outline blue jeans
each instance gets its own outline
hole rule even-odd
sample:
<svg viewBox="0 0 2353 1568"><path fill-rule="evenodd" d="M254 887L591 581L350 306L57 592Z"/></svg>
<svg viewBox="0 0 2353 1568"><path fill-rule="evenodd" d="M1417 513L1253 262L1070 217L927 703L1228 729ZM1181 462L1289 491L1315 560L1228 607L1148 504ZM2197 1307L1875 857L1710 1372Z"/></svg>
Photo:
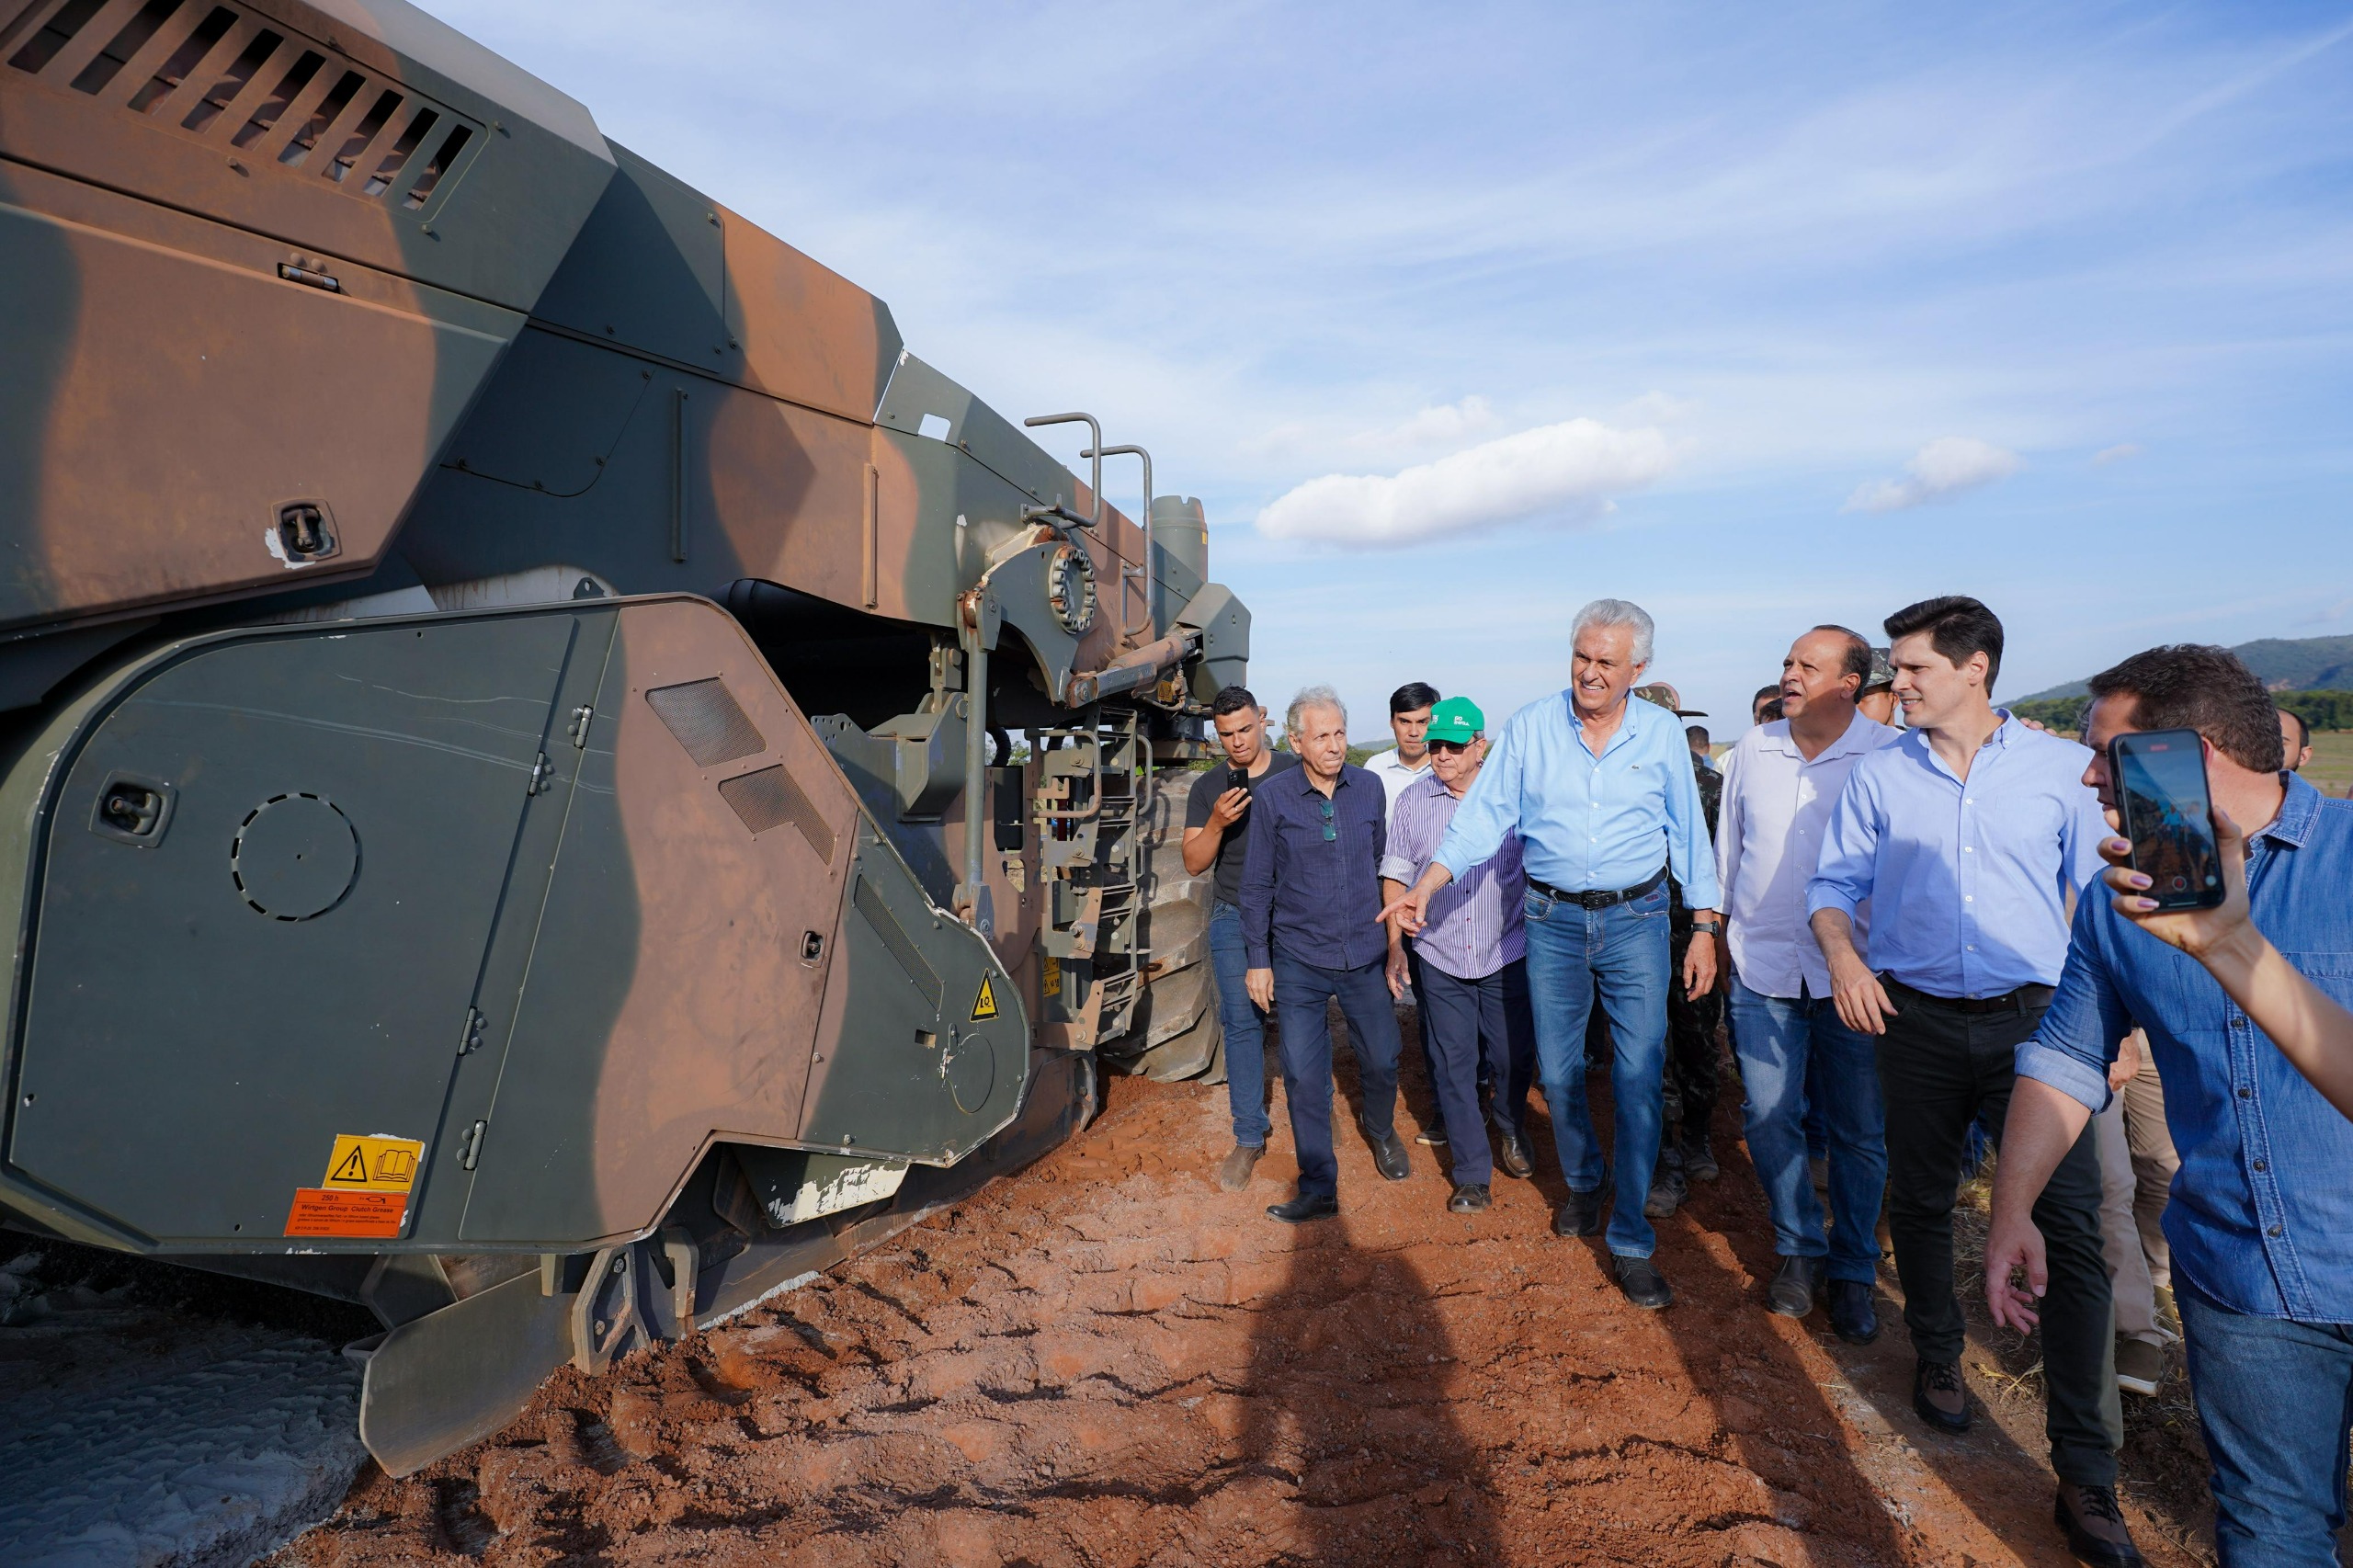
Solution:
<svg viewBox="0 0 2353 1568"><path fill-rule="evenodd" d="M2338 1561L2333 1537L2347 1520L2347 1426L2353 1425L2353 1324L2307 1323L2240 1314L2203 1295L2177 1270L2177 1302L2184 1326L2193 1392L2212 1465L2216 1539L2222 1568L2335 1568Z"/></svg>
<svg viewBox="0 0 2353 1568"><path fill-rule="evenodd" d="M1876 1230L1887 1177L1883 1112L1873 1041L1843 1025L1831 1000L1805 996L1793 1000L1758 994L1733 978L1731 994L1733 1042L1747 1096L1745 1137L1773 1221L1777 1252L1783 1256L1827 1256L1829 1278L1869 1284L1875 1279L1878 1258ZM1833 1226L1825 1241L1823 1210L1810 1178L1802 1106L1810 1104L1822 1119L1827 1142Z"/></svg>
<svg viewBox="0 0 2353 1568"><path fill-rule="evenodd" d="M1267 1114L1264 1031L1265 1016L1247 996L1245 979L1248 967L1239 908L1220 901L1212 904L1207 933L1223 1035L1223 1051L1235 1143L1263 1150L1271 1130Z"/></svg>
<svg viewBox="0 0 2353 1568"><path fill-rule="evenodd" d="M1538 1074L1551 1111L1559 1161L1570 1187L1584 1194L1602 1187L1606 1169L1587 1107L1585 1076L1586 1030L1597 987L1613 1040L1614 1175L1617 1190L1606 1240L1614 1256L1649 1256L1655 1247L1654 1232L1643 1212L1659 1155L1670 962L1669 894L1664 880L1651 892L1628 903L1591 910L1529 890L1524 904L1527 960L1538 1046Z"/></svg>
<svg viewBox="0 0 2353 1568"><path fill-rule="evenodd" d="M1300 1170L1299 1194L1303 1197L1336 1196L1336 1165L1332 1133L1333 1058L1326 1002L1336 997L1347 1022L1358 1059L1364 1123L1377 1138L1392 1138L1402 1038L1385 976L1385 957L1357 969L1328 969L1290 959L1278 949L1272 956L1276 1012L1280 1024L1280 1056L1287 1104Z"/></svg>

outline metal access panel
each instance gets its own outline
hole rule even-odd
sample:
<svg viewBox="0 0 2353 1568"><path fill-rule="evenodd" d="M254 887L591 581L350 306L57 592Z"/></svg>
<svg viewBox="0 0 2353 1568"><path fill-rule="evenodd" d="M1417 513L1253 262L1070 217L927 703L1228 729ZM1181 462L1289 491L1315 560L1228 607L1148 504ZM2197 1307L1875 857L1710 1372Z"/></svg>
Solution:
<svg viewBox="0 0 2353 1568"><path fill-rule="evenodd" d="M443 1108L524 816L546 781L551 707L579 632L573 615L332 624L230 635L168 649L131 670L74 737L44 810L17 1079L6 1153L9 1174L137 1240L186 1248L380 1246L405 1237L432 1176ZM371 1189L408 1194L375 1206L392 1221L345 1220L306 1229L290 1222L301 1190L329 1188L330 1164L357 1157Z"/></svg>

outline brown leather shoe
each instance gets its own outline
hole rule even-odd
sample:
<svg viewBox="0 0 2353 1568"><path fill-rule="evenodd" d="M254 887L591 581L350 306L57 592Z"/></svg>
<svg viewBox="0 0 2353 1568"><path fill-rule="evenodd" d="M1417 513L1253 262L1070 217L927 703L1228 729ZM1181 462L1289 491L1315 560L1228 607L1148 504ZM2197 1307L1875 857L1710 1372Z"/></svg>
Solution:
<svg viewBox="0 0 2353 1568"><path fill-rule="evenodd" d="M2062 1481L2054 1503L2054 1518L2078 1560L2097 1568L2139 1568L2145 1561L2133 1543L2112 1486L2083 1485Z"/></svg>
<svg viewBox="0 0 2353 1568"><path fill-rule="evenodd" d="M1264 1153L1264 1149L1237 1143L1223 1159L1217 1170L1216 1178L1219 1187L1225 1191L1239 1191L1248 1185L1256 1165Z"/></svg>

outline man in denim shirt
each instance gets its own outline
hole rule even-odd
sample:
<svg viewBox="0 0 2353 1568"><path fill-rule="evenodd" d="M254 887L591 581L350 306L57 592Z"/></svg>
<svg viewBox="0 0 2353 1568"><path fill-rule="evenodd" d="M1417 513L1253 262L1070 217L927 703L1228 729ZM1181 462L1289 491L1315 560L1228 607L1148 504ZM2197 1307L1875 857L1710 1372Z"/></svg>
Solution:
<svg viewBox="0 0 2353 1568"><path fill-rule="evenodd" d="M1250 1000L1279 1014L1286 1099L1301 1175L1297 1197L1267 1210L1271 1218L1291 1224L1331 1217L1338 1212L1331 1116L1333 1055L1325 1009L1337 999L1356 1043L1362 1098L1358 1122L1385 1179L1404 1180L1411 1167L1393 1124L1401 1035L1382 970L1388 944L1379 918L1378 868L1385 847L1386 794L1372 773L1347 764L1347 715L1336 691L1321 685L1302 690L1286 711L1286 730L1302 766L1270 777L1254 790L1254 818L1239 894Z"/></svg>
<svg viewBox="0 0 2353 1568"><path fill-rule="evenodd" d="M2059 993L2033 1038L2017 1051L2018 1080L2004 1137L1987 1255L1988 1296L1999 1319L2029 1327L2039 1315L2043 1245L2029 1210L2060 1154L2109 1096L2107 1072L2127 1030L2138 1024L2165 1085L2165 1117L2180 1160L2165 1221L2198 1410L2213 1466L2217 1543L2226 1568L2336 1564L2333 1536L2346 1520L2347 1432L2353 1420L2353 1123L2333 1108L2197 960L2131 926L2097 883L2080 901ZM2177 646L2149 650L2093 678L2086 738L2097 747L2131 731L2191 728L2203 737L2213 807L2246 830L2245 883L2254 922L2296 971L2341 1005L2353 996L2353 810L2282 770L2279 730L2262 682L2222 648ZM2097 756L2086 778L2113 805L2106 756Z"/></svg>

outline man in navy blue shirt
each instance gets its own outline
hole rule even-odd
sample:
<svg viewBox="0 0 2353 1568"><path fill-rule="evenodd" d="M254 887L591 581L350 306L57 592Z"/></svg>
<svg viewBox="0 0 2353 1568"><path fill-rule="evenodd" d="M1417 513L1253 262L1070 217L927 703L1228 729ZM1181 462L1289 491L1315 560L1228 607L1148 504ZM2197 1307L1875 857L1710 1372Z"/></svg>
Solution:
<svg viewBox="0 0 2353 1568"><path fill-rule="evenodd" d="M2050 1174L2109 1095L2106 1073L2129 1028L2139 1024L2166 1089L2165 1119L2180 1159L2165 1220L2197 1406L2211 1460L2217 1544L2226 1568L2336 1564L2333 1538L2347 1517L2347 1431L2353 1423L2353 1126L2249 1016L2244 996L2281 1028L2281 1012L2222 984L2216 954L2195 960L2168 942L2203 951L2195 931L2236 923L2329 1000L2353 1003L2353 804L2328 800L2282 767L2281 735L2262 682L2224 649L2185 645L2148 650L2092 678L2086 738L2097 747L2132 731L2194 729L2202 738L2213 809L2245 828L2244 859L2224 908L2195 915L2128 915L2097 885L2079 902L2059 994L2032 1039L2017 1051L2018 1082L2001 1149L1987 1253L1987 1290L1996 1319L2030 1329L2040 1314L2045 1245L2029 1211ZM2086 778L2114 806L2106 756L2096 754ZM2131 897L2147 879L2111 870ZM2120 860L2123 841L2108 840L2101 852ZM2234 832L2223 839L2226 864L2241 841Z"/></svg>
<svg viewBox="0 0 2353 1568"><path fill-rule="evenodd" d="M1321 685L1299 692L1286 712L1286 729L1301 767L1268 778L1256 787L1240 897L1249 998L1279 1017L1286 1101L1301 1176L1297 1197L1267 1210L1276 1220L1294 1223L1336 1215L1336 1167L1331 1127L1332 1051L1326 1007L1336 997L1357 1041L1362 1103L1358 1119L1382 1176L1402 1181L1410 1172L1407 1153L1393 1127L1401 1036L1384 973L1388 937L1380 921L1379 867L1385 850L1386 792L1375 775L1347 764L1347 714L1335 690Z"/></svg>

